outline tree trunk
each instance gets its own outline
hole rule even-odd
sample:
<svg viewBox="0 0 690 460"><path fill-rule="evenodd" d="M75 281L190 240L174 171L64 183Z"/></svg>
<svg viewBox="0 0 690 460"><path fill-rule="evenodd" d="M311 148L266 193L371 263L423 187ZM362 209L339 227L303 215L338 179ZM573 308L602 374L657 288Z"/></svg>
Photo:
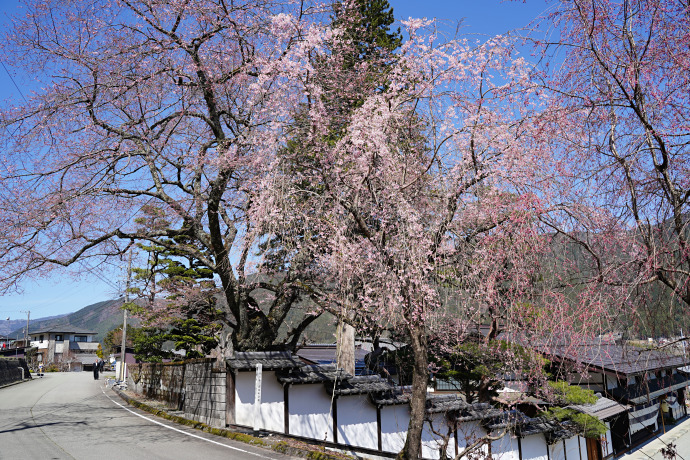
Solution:
<svg viewBox="0 0 690 460"><path fill-rule="evenodd" d="M412 382L412 392L410 402L410 419L406 441L402 451L398 454L397 459L402 460L418 460L421 456L421 441L423 428L426 412L426 401L428 377L428 366L427 345L424 327L419 325L412 325L410 332L414 363L413 367Z"/></svg>
<svg viewBox="0 0 690 460"><path fill-rule="evenodd" d="M338 366L351 375L355 375L355 328L341 320L338 322L337 335L337 360Z"/></svg>

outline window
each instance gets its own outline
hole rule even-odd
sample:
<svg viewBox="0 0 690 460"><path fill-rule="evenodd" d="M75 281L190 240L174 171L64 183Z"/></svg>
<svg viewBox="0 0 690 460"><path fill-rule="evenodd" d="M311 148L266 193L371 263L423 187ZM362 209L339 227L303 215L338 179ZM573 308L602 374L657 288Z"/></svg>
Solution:
<svg viewBox="0 0 690 460"><path fill-rule="evenodd" d="M87 342L87 336L81 336L77 335L74 337L74 341L77 342Z"/></svg>
<svg viewBox="0 0 690 460"><path fill-rule="evenodd" d="M60 334L56 334L55 336L55 340L58 341L63 341L63 336Z"/></svg>
<svg viewBox="0 0 690 460"><path fill-rule="evenodd" d="M39 337L39 341L42 343L44 340L44 335L40 335Z"/></svg>

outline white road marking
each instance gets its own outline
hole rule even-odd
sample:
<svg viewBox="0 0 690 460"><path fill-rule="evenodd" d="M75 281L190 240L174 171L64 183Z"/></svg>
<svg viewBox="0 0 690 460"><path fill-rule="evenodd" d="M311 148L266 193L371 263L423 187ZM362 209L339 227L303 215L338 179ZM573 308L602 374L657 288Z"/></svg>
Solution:
<svg viewBox="0 0 690 460"><path fill-rule="evenodd" d="M212 440L205 438L201 436L178 429L165 424L158 421L137 413L131 410L130 409L114 400L101 389L104 395L114 403L130 413L153 423L159 425L176 432L195 438L214 444L247 454L266 459L274 460L270 457L248 451L232 446Z"/></svg>

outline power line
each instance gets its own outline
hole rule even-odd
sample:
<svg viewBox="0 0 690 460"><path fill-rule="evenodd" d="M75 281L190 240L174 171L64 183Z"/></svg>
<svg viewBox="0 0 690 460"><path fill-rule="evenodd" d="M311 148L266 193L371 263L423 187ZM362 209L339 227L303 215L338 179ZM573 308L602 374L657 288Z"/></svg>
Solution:
<svg viewBox="0 0 690 460"><path fill-rule="evenodd" d="M19 93L22 97L27 104L29 102L28 101L17 84L5 65L4 62L0 61L0 63L12 82Z"/></svg>

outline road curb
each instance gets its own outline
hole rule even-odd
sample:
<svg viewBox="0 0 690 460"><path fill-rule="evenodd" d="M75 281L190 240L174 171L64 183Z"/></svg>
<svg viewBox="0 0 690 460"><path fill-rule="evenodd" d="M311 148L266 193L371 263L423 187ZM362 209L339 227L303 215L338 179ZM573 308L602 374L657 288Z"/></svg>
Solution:
<svg viewBox="0 0 690 460"><path fill-rule="evenodd" d="M113 391L122 399L130 405L136 408L165 419L172 422L193 428L207 433L252 445L258 446L269 449L282 454L314 460L354 460L355 458L349 455L332 452L327 452L317 447L304 443L299 447L292 446L285 440L273 440L257 437L250 434L233 431L221 428L215 428L203 423L172 414L156 408L135 399L121 391L113 388Z"/></svg>
<svg viewBox="0 0 690 460"><path fill-rule="evenodd" d="M0 385L0 389L6 388L9 387L23 383L28 382L34 380L30 378L29 379L25 379L13 382L8 384Z"/></svg>

